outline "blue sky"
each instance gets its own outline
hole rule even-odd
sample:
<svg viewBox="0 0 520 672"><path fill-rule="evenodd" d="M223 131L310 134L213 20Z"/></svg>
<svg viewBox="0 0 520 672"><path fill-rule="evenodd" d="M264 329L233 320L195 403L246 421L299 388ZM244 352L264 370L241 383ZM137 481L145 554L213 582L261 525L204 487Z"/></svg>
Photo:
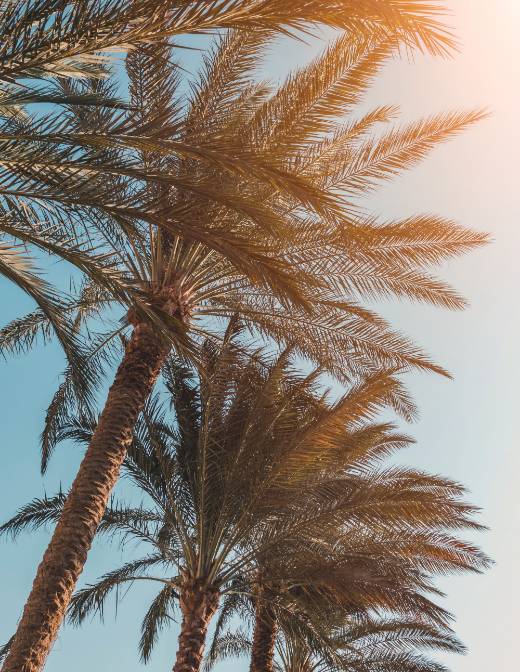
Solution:
<svg viewBox="0 0 520 672"><path fill-rule="evenodd" d="M386 69L374 87L369 102L400 104L405 120L451 108L490 107L493 117L436 151L424 165L370 196L366 205L386 217L403 216L425 211L443 214L479 230L492 232L493 245L445 267L442 274L471 300L471 307L463 313L451 313L414 306L389 304L381 308L390 319L415 338L456 376L452 382L425 375L413 375L408 381L421 409L420 421L407 429L419 441L400 458L412 464L453 477L467 484L473 501L484 508L483 518L492 530L478 539L497 564L485 577L453 577L440 583L449 593L448 606L457 614L457 630L471 651L467 657L448 660L454 672L512 669L516 661L516 606L520 601L520 591L516 569L520 559L519 514L516 492L520 461L518 447L518 407L520 302L517 297L520 275L517 252L520 248L520 191L518 187L520 76L520 3L516 0L452 0L455 27L461 40L461 53L449 62L417 57L414 62L397 62ZM80 459L79 449L66 445L59 448L45 479L39 475L38 439L43 414L64 363L58 349L51 345L5 363L0 362L0 442L3 464L0 473L0 519L5 519L30 498L69 484ZM50 672L124 669L128 672L143 669L136 654L140 617L147 605L148 588L140 585L120 605L117 622L108 608L104 628L96 621L80 630L63 628L46 668ZM0 540L0 575L2 583L2 602L0 608L0 643L12 633L49 534L23 536L14 544ZM32 308L30 300L0 280L0 325ZM121 560L121 551L98 543L91 554L82 582L88 581ZM164 634L148 668L153 672L172 668L176 647L176 628ZM307 55L296 46L274 49L265 68L275 77Z"/></svg>

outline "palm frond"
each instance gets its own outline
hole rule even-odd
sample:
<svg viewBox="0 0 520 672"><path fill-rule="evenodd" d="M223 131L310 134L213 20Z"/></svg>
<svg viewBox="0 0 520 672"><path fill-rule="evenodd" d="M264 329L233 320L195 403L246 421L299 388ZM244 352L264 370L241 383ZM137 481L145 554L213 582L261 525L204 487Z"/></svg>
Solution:
<svg viewBox="0 0 520 672"><path fill-rule="evenodd" d="M60 491L57 495L50 497L37 498L28 504L20 508L18 512L9 520L0 526L0 534L9 534L13 539L23 532L30 530L37 530L50 524L56 523L62 511L66 498L66 494Z"/></svg>
<svg viewBox="0 0 520 672"><path fill-rule="evenodd" d="M251 642L247 637L245 633L239 629L233 632L225 632L213 642L210 654L205 658L204 667L203 669L208 672L218 663L229 658L234 659L244 657L250 653L251 646Z"/></svg>
<svg viewBox="0 0 520 672"><path fill-rule="evenodd" d="M170 612L173 601L178 596L172 585L165 585L154 599L144 617L141 628L141 637L139 645L141 660L146 663L149 659L160 632L172 619Z"/></svg>
<svg viewBox="0 0 520 672"><path fill-rule="evenodd" d="M110 594L120 586L146 577L145 573L149 568L164 562L163 556L157 555L150 555L144 558L128 563L113 571L107 573L98 581L76 592L71 601L68 613L68 620L75 625L79 625L88 615L97 614L103 620L105 603ZM123 598L118 595L115 602Z"/></svg>
<svg viewBox="0 0 520 672"><path fill-rule="evenodd" d="M272 97L261 106L252 121L250 131L255 141L269 147L276 157L277 148L286 160L296 151L311 144L324 133L330 131L341 117L360 101L361 95L365 93L371 81L392 50L392 44L378 45L361 33L357 38L350 35L342 36L311 64L291 75Z"/></svg>
<svg viewBox="0 0 520 672"><path fill-rule="evenodd" d="M444 261L461 255L485 244L490 240L487 234L473 231L454 222L432 214L424 214L397 221L379 223L374 221L360 222L356 227L361 239L357 244L351 228L338 233L338 245L344 248L353 258L366 259L402 269L419 268L438 265Z"/></svg>
<svg viewBox="0 0 520 672"><path fill-rule="evenodd" d="M484 110L464 113L444 113L410 124L402 129L392 130L381 138L366 141L353 155L345 171L340 166L338 173L330 178L330 186L344 190L349 194L364 193L371 191L378 182L391 179L400 173L418 164L437 145L448 140L466 128L486 118L487 114Z"/></svg>

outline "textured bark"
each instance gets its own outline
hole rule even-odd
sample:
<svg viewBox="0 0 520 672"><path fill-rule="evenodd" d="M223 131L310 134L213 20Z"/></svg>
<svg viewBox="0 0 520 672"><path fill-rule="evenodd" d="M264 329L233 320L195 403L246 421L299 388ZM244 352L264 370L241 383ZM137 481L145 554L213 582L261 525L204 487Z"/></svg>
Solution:
<svg viewBox="0 0 520 672"><path fill-rule="evenodd" d="M2 668L2 672L37 672L42 669L62 622L73 591L83 568L96 531L104 513L110 493L118 478L121 466L132 439L133 429L139 414L157 379L162 365L170 350L164 341L156 336L152 326L137 323L109 393L105 407L94 435L81 464L53 536L40 565L8 656Z"/></svg>
<svg viewBox="0 0 520 672"><path fill-rule="evenodd" d="M261 592L257 597L255 615L255 625L250 666L250 672L273 672L274 653L276 637L276 616L268 593Z"/></svg>
<svg viewBox="0 0 520 672"><path fill-rule="evenodd" d="M203 656L206 637L209 624L218 607L219 596L217 592L197 582L191 582L184 586L180 598L180 605L183 616L179 638L179 644L173 672L199 672Z"/></svg>

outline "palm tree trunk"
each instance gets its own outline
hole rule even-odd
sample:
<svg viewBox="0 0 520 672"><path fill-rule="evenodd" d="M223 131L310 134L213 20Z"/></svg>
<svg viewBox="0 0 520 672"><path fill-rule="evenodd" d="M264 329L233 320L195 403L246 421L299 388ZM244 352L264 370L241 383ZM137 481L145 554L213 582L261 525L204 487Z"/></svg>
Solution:
<svg viewBox="0 0 520 672"><path fill-rule="evenodd" d="M180 605L183 616L179 638L179 644L173 672L199 672L203 656L208 627L210 622L218 607L219 595L215 590L209 590L206 586L202 586L196 582L192 582L183 587L180 598Z"/></svg>
<svg viewBox="0 0 520 672"><path fill-rule="evenodd" d="M276 637L276 616L268 595L260 591L256 601L255 625L252 649L250 667L250 672L273 672L274 653Z"/></svg>
<svg viewBox="0 0 520 672"><path fill-rule="evenodd" d="M39 672L43 667L64 617L73 591L83 568L96 531L104 513L110 493L118 478L120 469L132 439L133 429L139 414L157 379L162 365L169 352L169 345L156 335L152 326L140 322L135 327L109 393L105 407L88 449L83 459L51 541L40 565L9 652L1 672Z"/></svg>

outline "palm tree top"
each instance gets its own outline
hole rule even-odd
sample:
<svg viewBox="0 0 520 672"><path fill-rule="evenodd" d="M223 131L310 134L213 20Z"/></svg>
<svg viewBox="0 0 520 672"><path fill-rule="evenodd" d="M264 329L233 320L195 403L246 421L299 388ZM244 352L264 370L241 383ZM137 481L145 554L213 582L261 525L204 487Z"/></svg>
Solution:
<svg viewBox="0 0 520 672"><path fill-rule="evenodd" d="M203 373L170 358L164 374L175 418L154 398L143 413L125 464L126 473L144 494L143 505L135 507L112 501L99 528L100 533L135 539L150 552L103 576L98 582L79 591L71 604L70 619L79 623L92 611L102 614L105 600L117 586L147 579L162 587L143 623L142 655L147 659L160 628L165 625L186 581L196 582L224 596L224 615L252 597L258 585L271 592L282 621L294 615L287 604L322 604L323 614L334 607L355 615L371 609L405 615L422 613L422 619L445 628L450 616L426 596L438 594L430 578L441 573L484 569L489 561L478 549L454 536L459 529L481 529L474 517L476 509L462 500L463 487L449 480L408 469L382 465L385 458L411 442L390 425L373 422L376 414L387 406L399 408L408 401L398 380L390 374L377 374L350 389L338 402L327 401L315 373L306 375L296 372L288 352L273 360L260 351L252 357L240 345L232 328L220 350L208 341L203 350ZM0 529L13 534L51 522L58 518L66 496L61 492L55 497L32 501ZM88 442L96 426L94 418L69 418L61 428L59 438ZM225 624L227 616L218 621L217 635Z"/></svg>
<svg viewBox="0 0 520 672"><path fill-rule="evenodd" d="M53 315L42 309L1 329L0 350L5 353L30 348L38 335L49 336L54 313L60 313L62 322L74 324L74 339L68 350L74 355L80 334L99 332L99 317L107 317L109 325L91 341L91 355L76 357L48 415L51 425L61 399L79 397L80 406L93 398L86 389L98 376L103 358L119 347L119 336L144 319L172 340L179 354L195 358L204 337L222 338L222 323L238 312L254 336L297 348L298 353L346 381L375 367L418 368L447 373L416 346L362 304L392 295L454 309L464 307L464 298L430 273L430 268L483 244L487 238L446 219L425 213L398 221L379 221L366 214L363 194L422 160L433 147L482 118L482 112L443 114L378 135L375 131L393 119L396 109L382 106L357 117L355 110L371 81L396 50L395 40L372 35L340 36L318 59L292 74L277 89L255 80L254 65L269 39L269 31L231 31L217 38L185 105L179 102L179 73L168 46L139 47L127 57L131 110L68 105L66 144L82 143L83 172L46 144L47 165L69 181L70 208L45 214L26 203L16 210L17 222L0 222L6 235L72 263L86 280L79 294L55 305ZM86 81L60 80L61 96L114 98L114 83L111 79ZM43 202L52 186L50 174L33 195ZM49 142L65 138L52 127L45 135ZM77 381L80 370L89 384ZM109 324L114 313L123 320Z"/></svg>

